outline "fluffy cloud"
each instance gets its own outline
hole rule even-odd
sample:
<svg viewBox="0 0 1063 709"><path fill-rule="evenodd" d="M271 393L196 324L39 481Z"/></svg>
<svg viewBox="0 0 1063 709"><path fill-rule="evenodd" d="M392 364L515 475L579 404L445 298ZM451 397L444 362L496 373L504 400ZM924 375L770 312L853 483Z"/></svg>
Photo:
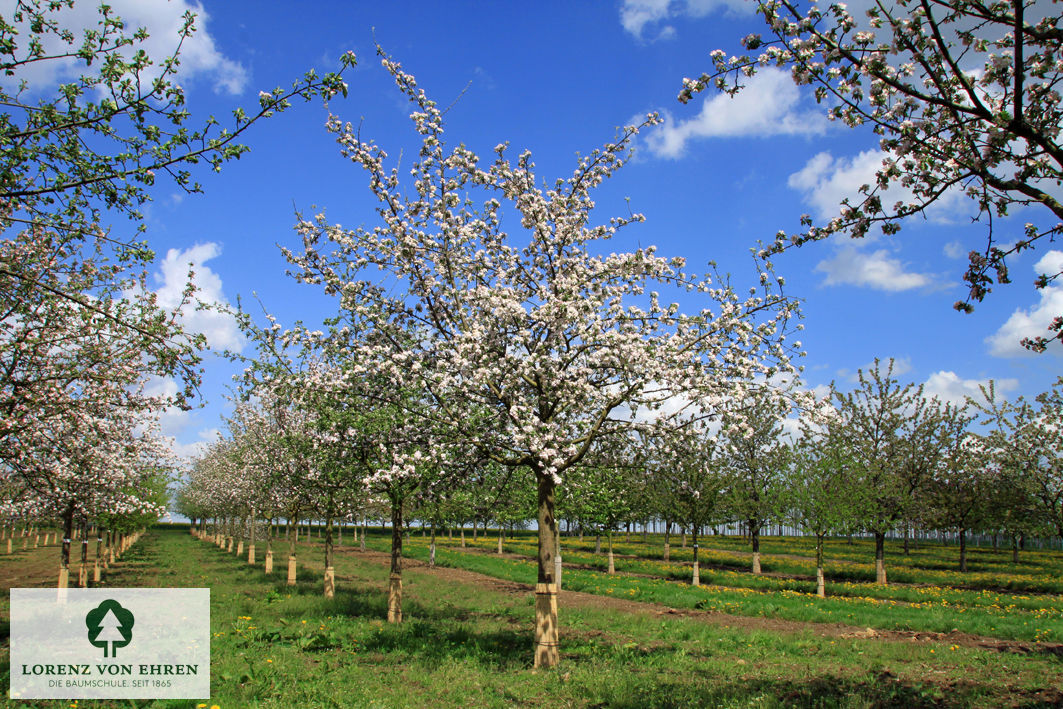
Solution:
<svg viewBox="0 0 1063 709"><path fill-rule="evenodd" d="M196 15L196 30L181 46L181 63L179 75L182 81L203 78L211 82L215 91L239 95L244 89L248 80L247 72L242 65L219 52L209 31L209 16L201 4L192 0L109 0L114 15L123 19L130 34L141 26L148 29L149 37L134 48L142 49L159 62L177 49L184 14L190 11ZM76 77L85 69L84 64L71 59L28 64L18 70L14 79L25 79L32 85L52 86L59 81ZM79 39L86 28L95 28L99 23L98 2L79 2L55 15L62 28L72 30ZM46 53L66 52L66 45L50 37L45 43ZM0 1L0 15L10 18L13 1ZM149 80L159 75L160 68L155 66L144 74L143 79ZM20 38L32 36L27 27L21 27Z"/></svg>
<svg viewBox="0 0 1063 709"><path fill-rule="evenodd" d="M643 32L649 27L657 27L658 31L654 39L666 39L676 35L675 26L663 24L667 20L685 17L698 18L703 17L716 10L722 8L734 13L751 14L753 5L742 0L623 0L620 9L620 21L625 30L638 39L645 39Z"/></svg>
<svg viewBox="0 0 1063 709"><path fill-rule="evenodd" d="M183 443L173 440L170 448L177 457L187 461L190 461L202 455L210 444L215 442L223 436L221 432L218 428L202 429L196 433L197 439L189 443Z"/></svg>
<svg viewBox="0 0 1063 709"><path fill-rule="evenodd" d="M205 244L198 244L187 250L169 249L154 277L159 286L156 290L159 306L172 310L181 305L181 322L188 330L205 335L210 347L217 349L231 349L239 351L243 347L244 338L232 316L215 310L199 308L195 303L181 304L190 268L193 274L193 283L196 287L195 300L205 306L228 305L219 276L207 266L206 262L220 255L220 248L216 243L209 242Z"/></svg>
<svg viewBox="0 0 1063 709"><path fill-rule="evenodd" d="M955 373L951 371L940 371L930 375L924 385L924 393L928 396L933 396L943 401L959 405L964 404L967 396L979 400L983 398L980 391L980 386L988 386L988 379L962 379ZM1018 389L1018 380L1009 378L995 381L996 392L1003 393Z"/></svg>
<svg viewBox="0 0 1063 709"><path fill-rule="evenodd" d="M648 133L645 143L655 156L673 159L681 158L689 141L696 138L820 134L826 130L828 122L825 116L815 109L801 110L797 107L801 97L788 72L769 67L748 79L745 89L734 97L722 94L706 97L698 114L688 120L677 120L667 111L662 112L664 123Z"/></svg>
<svg viewBox="0 0 1063 709"><path fill-rule="evenodd" d="M169 407L161 412L158 418L159 432L168 444L169 448L176 457L185 461L190 461L200 455L209 444L221 437L220 431L216 428L204 429L192 434L188 431L198 418L196 412L183 410L176 407ZM179 388L173 379L154 377L145 385L145 393L152 396L174 396Z"/></svg>
<svg viewBox="0 0 1063 709"><path fill-rule="evenodd" d="M848 198L852 204L859 204L863 196L859 187L876 184L876 175L886 154L877 149L870 149L848 158L844 157L835 158L830 152L821 152L810 159L801 170L790 175L787 186L802 193L807 203L812 207L813 213L820 221L825 222L839 215L839 206L844 199ZM933 222L948 223L970 211L970 203L959 188L947 192L925 211L927 217ZM879 192L883 205L888 209L898 202L910 203L915 199L912 192L893 183L887 190Z"/></svg>
<svg viewBox="0 0 1063 709"><path fill-rule="evenodd" d="M998 331L986 339L991 354L1000 357L1034 356L1032 352L1022 347L1021 341L1025 338L1047 335L1048 326L1058 316L1063 315L1063 285L1051 285L1039 291L1040 300L1038 304L1028 310L1016 309ZM1053 275L1063 270L1063 251L1053 250L1046 253L1033 267L1036 274ZM1058 354L1061 350L1058 343L1052 343L1048 350Z"/></svg>
<svg viewBox="0 0 1063 709"><path fill-rule="evenodd" d="M826 274L824 285L852 285L893 292L936 286L937 281L933 275L906 271L903 262L891 257L885 248L867 253L851 246L846 246L839 249L833 258L822 261L816 266L816 270Z"/></svg>
<svg viewBox="0 0 1063 709"><path fill-rule="evenodd" d="M963 248L962 244L958 241L952 241L945 244L943 248L943 252L948 258L955 259L959 259L966 258L968 254Z"/></svg>

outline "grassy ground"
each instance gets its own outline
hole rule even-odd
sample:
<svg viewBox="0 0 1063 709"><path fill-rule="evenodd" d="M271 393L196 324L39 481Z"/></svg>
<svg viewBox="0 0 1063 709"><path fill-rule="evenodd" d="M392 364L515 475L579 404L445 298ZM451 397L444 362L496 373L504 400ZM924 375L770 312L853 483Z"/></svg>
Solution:
<svg viewBox="0 0 1063 709"><path fill-rule="evenodd" d="M320 543L300 544L301 569L296 587L283 585L282 553L273 580L234 556L176 530L157 530L144 537L105 578L111 586L210 586L212 610L212 698L207 701L80 702L77 706L242 707L583 707L800 706L804 707L1063 706L1063 657L1035 644L984 646L958 643L956 636L905 636L834 623L803 623L768 614L748 617L564 590L561 601L563 663L556 672L531 669L533 603L531 589L524 583L457 568L429 568L412 559L405 573L405 622L395 627L384 623L387 558L382 552L342 548L336 560L337 598L322 598ZM51 701L9 706L67 707L74 702ZM19 560L0 558L0 569ZM487 557L453 551L453 557Z"/></svg>

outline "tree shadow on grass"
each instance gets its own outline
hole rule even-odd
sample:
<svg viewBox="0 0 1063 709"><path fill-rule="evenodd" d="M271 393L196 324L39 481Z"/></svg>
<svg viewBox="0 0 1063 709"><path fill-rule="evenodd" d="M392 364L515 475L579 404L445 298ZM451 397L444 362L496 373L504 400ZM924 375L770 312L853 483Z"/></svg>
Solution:
<svg viewBox="0 0 1063 709"><path fill-rule="evenodd" d="M423 605L411 599L403 599L404 621L396 624L387 623L387 592L376 586L364 584L346 585L337 589L334 599L323 598L320 579L300 580L294 587L281 582L273 586L277 596L298 598L298 611L317 616L326 615L379 622L375 631L357 643L357 652L410 655L430 663L437 663L448 658L463 662L473 662L494 668L523 668L532 665L532 625L520 631L505 629L482 630L475 627L476 618L493 619L493 614L478 614L452 605L442 608Z"/></svg>
<svg viewBox="0 0 1063 709"><path fill-rule="evenodd" d="M530 666L532 658L532 631L498 630L478 630L464 624L431 618L416 618L397 624L386 625L361 643L360 651L387 654L395 653L409 655L431 663L438 663L447 659L473 663L495 669L522 669Z"/></svg>

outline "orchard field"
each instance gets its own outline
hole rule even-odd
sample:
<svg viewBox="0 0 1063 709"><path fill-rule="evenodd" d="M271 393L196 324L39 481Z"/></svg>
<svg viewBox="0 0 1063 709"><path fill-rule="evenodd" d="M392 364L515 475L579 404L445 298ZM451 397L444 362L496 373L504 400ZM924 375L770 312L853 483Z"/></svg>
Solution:
<svg viewBox="0 0 1063 709"><path fill-rule="evenodd" d="M288 586L280 567L267 577L260 554L255 565L210 541L194 538L184 526L155 526L104 574L101 586L204 587L211 588L212 698L202 701L77 701L76 706L205 707L606 707L772 706L861 707L1030 707L1063 705L1063 597L1059 592L1063 553L1024 551L1016 567L1007 550L972 549L969 573L954 573L956 548L923 543L907 556L889 546L894 581L883 587L875 585L869 542L832 540L830 573L845 580L827 584L827 599L815 598L814 566L805 539L768 537L763 542L763 573L757 578L748 571L748 544L737 538L709 537L702 541L702 587L689 585L690 550L676 543L668 563L661 561L661 536L617 535L614 547L616 574L605 574L605 552L596 555L594 538L563 537L561 663L549 670L532 667L536 540L527 534L505 538L500 556L495 535L438 537L435 568L428 567L429 541L415 529L405 541L404 622L387 624L390 530L370 529L364 552L348 532L334 550L335 596L323 597L323 542L317 529L296 544L299 568L295 583ZM0 577L5 587L53 586L56 547L31 547L0 557ZM7 705L34 707L73 706L75 702L55 700Z"/></svg>
<svg viewBox="0 0 1063 709"><path fill-rule="evenodd" d="M202 3L180 0L105 3L17 0L0 8L0 571L5 587L211 587L213 696L202 701L38 702L35 706L310 707L1063 706L1063 551L1051 546L1063 540L1063 255L1063 144L1063 14L1057 1L889 0L850 12L844 3L762 0L736 25L703 19L733 51L692 45L675 25L730 2L551 3L537 39L517 14L541 3L405 5L372 45L322 32L362 25L372 3L206 3L230 19L210 26ZM202 211L181 205L207 178L251 151L249 138L283 151L245 171L227 167L218 200ZM980 313L961 337L933 323L918 291ZM1013 272L1042 295L1036 312L995 292L1026 250L1040 259ZM113 655L132 627L99 604L90 642ZM679 142L755 138L683 171ZM224 55L239 45L249 65L276 60L287 78L254 91L242 64ZM804 245L879 238L891 246L840 250L815 265L793 255ZM283 7L285 35L272 40L248 25ZM638 75L668 84L669 109L638 87ZM617 12L610 41L601 15L562 20L562 9ZM334 53L322 69L290 70L295 58ZM477 53L447 64L448 45ZM701 117L671 111L697 99ZM207 83L203 61L229 78ZM412 53L408 68L387 46ZM193 413L202 402L221 422ZM208 34L228 24L228 43Z"/></svg>

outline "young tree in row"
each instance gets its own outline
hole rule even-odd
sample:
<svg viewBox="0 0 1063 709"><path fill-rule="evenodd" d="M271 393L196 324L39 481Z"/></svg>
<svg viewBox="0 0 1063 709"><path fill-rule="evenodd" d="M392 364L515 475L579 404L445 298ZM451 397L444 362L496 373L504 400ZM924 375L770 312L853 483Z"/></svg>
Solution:
<svg viewBox="0 0 1063 709"><path fill-rule="evenodd" d="M657 488L672 507L670 513L673 519L692 531L693 556L692 585L700 585L700 565L698 535L707 525L723 520L722 502L727 493L728 480L723 469L716 436L704 420L695 419L667 430L658 430L648 437L650 452L648 456L651 473L659 482Z"/></svg>
<svg viewBox="0 0 1063 709"><path fill-rule="evenodd" d="M641 456L637 454L633 442L629 439L619 439L597 443L587 458L574 468L566 481L566 496L570 498L570 503L565 508L566 513L572 514L598 534L605 533L607 537L607 574L615 574L615 563L613 545L613 532L632 515L634 501L632 493L639 486L635 479L642 474Z"/></svg>
<svg viewBox="0 0 1063 709"><path fill-rule="evenodd" d="M791 463L791 443L784 431L784 423L792 408L792 400L767 387L751 387L744 396L737 396L724 408L717 440L717 452L721 466L727 470L727 491L725 506L734 518L747 524L752 546L752 570L754 574L761 574L760 545L760 531L769 520L780 518L786 492L785 477Z"/></svg>
<svg viewBox="0 0 1063 709"><path fill-rule="evenodd" d="M1060 393L1063 379L1037 398L1038 407L1021 397L1012 402L997 400L992 384L983 390L983 399L971 401L981 414L981 421L991 427L988 433L980 436L979 446L999 480L1005 483L1005 494L1013 503L1013 510L1006 521L1021 534L1047 527L1051 534L1063 536L1063 435L1060 426L1063 421L1063 400Z"/></svg>
<svg viewBox="0 0 1063 709"><path fill-rule="evenodd" d="M816 562L817 596L826 597L823 548L825 537L830 534L851 531L855 525L855 516L853 489L855 471L844 442L838 435L832 436L828 433L831 429L818 419L822 416L831 416L835 413L828 405L814 411L813 416L802 421L802 434L794 448L793 462L787 474L786 510L794 522L816 537Z"/></svg>
<svg viewBox="0 0 1063 709"><path fill-rule="evenodd" d="M946 405L941 413L942 454L940 462L929 480L925 496L932 526L955 531L959 539L959 571L968 571L966 545L968 531L985 527L989 521L992 502L994 477L968 427L974 416L967 413L966 408Z"/></svg>
<svg viewBox="0 0 1063 709"><path fill-rule="evenodd" d="M658 406L677 393L695 391L706 401L723 397L730 381L789 367L791 347L783 341L797 305L785 298L769 268L762 269L760 291L741 299L728 284L686 273L681 259L660 259L651 248L604 256L594 255L598 243L641 216L617 218L593 225L591 191L623 165L636 128L625 129L617 140L581 159L573 175L543 190L528 151L511 160L503 143L487 168L466 146L446 148L441 111L393 60L382 61L414 108L412 119L422 141L409 186L385 164L386 154L336 117L329 122L347 157L367 171L371 189L379 201L380 225L350 230L330 224L324 215L298 222L304 253L285 252L301 280L322 284L351 319L380 334L380 343L338 342L354 362L378 365L393 391L420 390L431 399L430 413L448 427L454 440L476 448L500 465L530 470L537 483L539 539L535 665L547 667L558 663L555 494L566 473L583 460L597 440L623 435L634 423L623 412ZM693 315L681 314L677 305L661 303L658 287L703 293L705 305ZM502 201L516 222L512 230L503 227Z"/></svg>
<svg viewBox="0 0 1063 709"><path fill-rule="evenodd" d="M827 436L846 450L851 467L857 517L865 529L875 536L876 583L886 584L884 548L886 534L894 530L915 502L917 492L925 486L940 460L939 406L924 397L922 387L909 384L902 386L893 375L894 363L892 359L884 365L877 360L868 373L858 369L858 385L852 392L832 391L838 413L827 420Z"/></svg>

